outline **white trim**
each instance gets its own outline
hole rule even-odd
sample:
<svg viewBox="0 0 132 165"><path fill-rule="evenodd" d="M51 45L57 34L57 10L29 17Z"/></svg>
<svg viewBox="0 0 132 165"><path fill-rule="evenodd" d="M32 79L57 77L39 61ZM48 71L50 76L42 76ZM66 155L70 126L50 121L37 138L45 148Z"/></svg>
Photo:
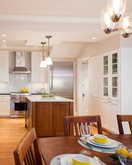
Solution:
<svg viewBox="0 0 132 165"><path fill-rule="evenodd" d="M47 16L40 16L24 15L0 15L0 21L11 21L26 22L42 22L57 23L89 23L93 24L93 23L95 24L100 23L99 18L97 17L65 17L61 16L63 17Z"/></svg>

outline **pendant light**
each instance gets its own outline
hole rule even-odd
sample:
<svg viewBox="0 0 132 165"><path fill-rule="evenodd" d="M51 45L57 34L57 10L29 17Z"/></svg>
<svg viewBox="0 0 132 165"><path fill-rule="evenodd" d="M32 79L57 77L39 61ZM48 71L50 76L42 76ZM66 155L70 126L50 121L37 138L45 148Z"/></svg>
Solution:
<svg viewBox="0 0 132 165"><path fill-rule="evenodd" d="M118 22L120 19L124 14L126 7L126 0L109 0L108 2L108 6L111 19L113 22Z"/></svg>
<svg viewBox="0 0 132 165"><path fill-rule="evenodd" d="M47 67L45 58L44 53L44 44L45 46L46 42L41 42L41 43L43 46L43 59L40 64L40 67Z"/></svg>
<svg viewBox="0 0 132 165"><path fill-rule="evenodd" d="M101 20L102 30L107 34L112 33L110 32L120 31L120 32L122 36L122 37L127 38L131 35L132 35L132 14L130 13L123 13L125 12L126 4L126 0L109 0L109 3L108 3L106 8L102 11L101 16ZM115 23L120 22L117 24Z"/></svg>
<svg viewBox="0 0 132 165"><path fill-rule="evenodd" d="M48 47L47 56L45 62L46 60L46 65L52 65L52 60L50 56L50 50L49 45L49 41L52 36L49 35L45 37L48 39Z"/></svg>

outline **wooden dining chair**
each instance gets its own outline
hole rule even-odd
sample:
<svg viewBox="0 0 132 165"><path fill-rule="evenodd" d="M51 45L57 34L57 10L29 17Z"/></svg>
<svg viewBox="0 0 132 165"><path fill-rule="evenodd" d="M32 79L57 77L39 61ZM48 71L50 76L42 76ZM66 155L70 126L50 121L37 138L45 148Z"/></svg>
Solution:
<svg viewBox="0 0 132 165"><path fill-rule="evenodd" d="M117 115L117 119L119 131L120 134L124 134L123 126L123 122L128 122L131 134L132 134L132 115Z"/></svg>
<svg viewBox="0 0 132 165"><path fill-rule="evenodd" d="M64 119L64 128L65 136L69 136L71 135L76 136L80 136L80 126L82 122L83 124L86 123L89 125L91 123L96 123L97 125L97 129L99 134L102 134L102 128L101 119L99 115L96 115L92 116L65 116Z"/></svg>
<svg viewBox="0 0 132 165"><path fill-rule="evenodd" d="M36 133L34 128L32 128L32 129L28 131L28 132L22 139L15 150L14 150L13 154L14 154L15 165L41 165L43 164L42 157L40 152L40 148L38 144Z"/></svg>

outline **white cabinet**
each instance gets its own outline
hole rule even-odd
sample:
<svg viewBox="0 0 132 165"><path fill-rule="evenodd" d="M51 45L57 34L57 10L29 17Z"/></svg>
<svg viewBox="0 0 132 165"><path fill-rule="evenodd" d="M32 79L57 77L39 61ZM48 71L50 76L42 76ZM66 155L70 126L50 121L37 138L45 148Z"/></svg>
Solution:
<svg viewBox="0 0 132 165"><path fill-rule="evenodd" d="M2 117L6 116L10 116L10 95L0 95L0 116L4 116Z"/></svg>
<svg viewBox="0 0 132 165"><path fill-rule="evenodd" d="M9 52L4 50L0 50L0 83L10 82L9 81Z"/></svg>
<svg viewBox="0 0 132 165"><path fill-rule="evenodd" d="M118 64L119 56L118 51L111 51L113 52L109 52L104 55L103 56L103 95L106 99L106 96L109 100L114 99L114 100L118 98L118 69L119 65Z"/></svg>
<svg viewBox="0 0 132 165"><path fill-rule="evenodd" d="M101 117L103 127L113 132L118 132L118 129L116 115L120 113L120 107L119 97L120 93L119 88L119 51L117 50L113 50L115 51L108 52L104 54L93 57L92 64L92 77L91 81L92 83L91 87L92 89L91 94L92 106L91 113L100 115Z"/></svg>
<svg viewBox="0 0 132 165"><path fill-rule="evenodd" d="M90 60L92 64L91 65L91 70L90 75L91 73L90 79L91 77L90 83L91 93L92 97L99 98L103 97L102 96L102 73L103 75L102 70L102 56L100 55L98 56L91 57L93 58Z"/></svg>
<svg viewBox="0 0 132 165"><path fill-rule="evenodd" d="M45 74L45 68L41 68L40 65L41 59L42 61L42 55L43 57L42 52L36 52L38 51L34 52L36 51L32 52L31 57L31 82L35 83L40 82L44 82L45 76L44 72Z"/></svg>

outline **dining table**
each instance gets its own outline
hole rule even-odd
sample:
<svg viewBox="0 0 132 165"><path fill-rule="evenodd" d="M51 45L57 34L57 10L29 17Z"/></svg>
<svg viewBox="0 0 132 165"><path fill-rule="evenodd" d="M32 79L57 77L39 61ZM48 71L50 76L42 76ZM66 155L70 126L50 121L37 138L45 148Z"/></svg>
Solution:
<svg viewBox="0 0 132 165"><path fill-rule="evenodd" d="M68 154L76 154L80 153L81 150L85 148L79 144L78 141L79 137L73 136L65 136L63 137L47 137L39 138L39 143L41 148L42 154L43 157L46 165L50 165L51 160L55 157L59 155ZM109 156L112 154L108 153L105 153L94 151L90 149L86 149L89 151L89 155L88 156L92 157L96 156L100 158L100 160L101 160L108 165L120 165L120 164L119 160L114 160ZM108 135L106 135L110 138L120 142L127 147L132 149L132 135L128 135L110 134Z"/></svg>

